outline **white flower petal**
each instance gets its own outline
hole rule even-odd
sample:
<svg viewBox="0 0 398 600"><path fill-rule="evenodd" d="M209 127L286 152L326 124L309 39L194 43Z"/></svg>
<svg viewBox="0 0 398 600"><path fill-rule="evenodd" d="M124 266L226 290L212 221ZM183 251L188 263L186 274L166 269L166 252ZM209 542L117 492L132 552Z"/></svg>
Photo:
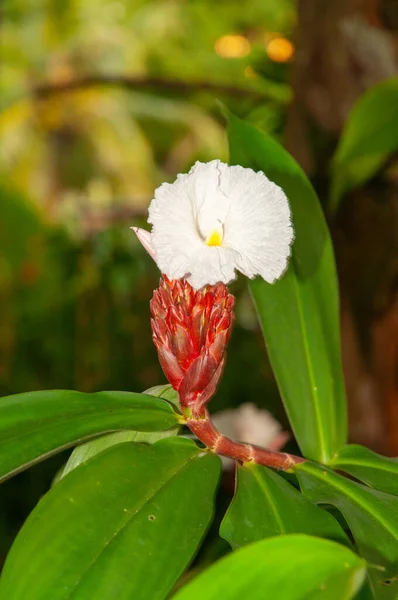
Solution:
<svg viewBox="0 0 398 600"><path fill-rule="evenodd" d="M192 258L193 269L191 265L187 279L194 289L199 289L207 284L214 285L221 281L226 283L236 279L235 267L237 258L235 251L217 246L208 246L204 243L204 247L201 247Z"/></svg>
<svg viewBox="0 0 398 600"><path fill-rule="evenodd" d="M222 175L221 180L222 190L230 200L230 207L224 228L224 245L233 248L238 254L237 267L242 273L251 278L260 274L267 282L272 283L282 275L286 269L290 253L290 249L293 239L293 231L290 218L290 208L286 197L282 189L272 182L261 172L257 173L250 169L237 166L228 167L222 164Z"/></svg>
<svg viewBox="0 0 398 600"><path fill-rule="evenodd" d="M156 261L161 271L172 279L186 277L193 287L198 289L207 284L214 284L221 281L227 284L236 277L236 269L251 278L259 274L271 284L282 275L287 266L293 235L288 201L283 191L259 172L237 166L231 167L219 161L212 161L206 164L197 162L188 174L179 175L173 184L164 184L155 191L155 198L150 205L148 222L153 224L151 242L156 254Z"/></svg>
<svg viewBox="0 0 398 600"><path fill-rule="evenodd" d="M237 427L239 439L252 444L266 447L270 447L282 431L280 423L266 410L257 408L253 403L245 403L240 406L239 413L239 419L237 423Z"/></svg>
<svg viewBox="0 0 398 600"><path fill-rule="evenodd" d="M203 163L197 162L188 174L192 181L193 193L193 200L195 207L197 224L199 231L204 239L206 238L213 228L218 228L219 224L224 222L229 210L229 198L223 193L220 184L221 172L221 166L227 166L216 160L208 163Z"/></svg>
<svg viewBox="0 0 398 600"><path fill-rule="evenodd" d="M213 414L212 419L217 428L228 437L236 441L244 442L269 448L282 431L282 428L278 421L266 410L260 409L252 403L245 403L234 409L229 409Z"/></svg>
<svg viewBox="0 0 398 600"><path fill-rule="evenodd" d="M245 403L236 408L219 412L212 415L212 420L216 427L226 436L236 441L243 442L279 451L285 445L289 438L289 434L283 431L282 427L276 419L267 410L261 409L251 403ZM228 466L234 462L227 460L223 460L224 466Z"/></svg>
<svg viewBox="0 0 398 600"><path fill-rule="evenodd" d="M179 279L189 273L192 262L192 254L201 247L202 241L197 229L192 200L193 196L191 182L188 175L180 175L174 184L163 183L155 192L155 198L150 204L148 222L152 224L152 243L155 249L157 265L162 272L172 279Z"/></svg>

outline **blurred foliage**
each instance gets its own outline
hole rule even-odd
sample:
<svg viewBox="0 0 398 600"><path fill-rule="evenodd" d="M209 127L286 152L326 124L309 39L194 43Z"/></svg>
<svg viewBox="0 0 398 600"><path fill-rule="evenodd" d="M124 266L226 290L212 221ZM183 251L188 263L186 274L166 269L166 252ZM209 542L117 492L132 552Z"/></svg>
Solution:
<svg viewBox="0 0 398 600"><path fill-rule="evenodd" d="M0 87L0 134L2 139L0 165L17 184L49 211L52 217L75 218L75 228L92 208L108 208L112 206L146 206L154 188L163 181L186 169L197 159L226 158L226 145L213 97L225 95L221 89L226 85L259 92L259 96L231 98L234 110L247 114L253 110L256 118L278 121L282 105L289 99L290 93L285 81L287 65L275 64L266 56L265 45L270 32L291 32L295 16L291 0L253 1L242 14L240 2L214 3L207 1L185 2L181 0L113 2L99 0L32 3L26 0L4 2L0 55L3 66ZM41 96L36 93L37 86L44 82L54 86L88 75L111 76L119 75L198 83L190 94L159 88L150 92L140 85L133 91L117 87L97 86L77 89L68 93ZM233 58L218 55L214 47L217 40L230 33L245 37L250 53ZM218 95L201 89L200 82L212 83L220 88Z"/></svg>
<svg viewBox="0 0 398 600"><path fill-rule="evenodd" d="M0 396L37 389L68 388L91 392L100 389L142 390L164 381L151 339L148 302L160 274L127 227L133 223L144 226L146 209L155 188L164 180L172 181L177 173L188 169L195 160L227 159L227 147L224 126L216 100L225 101L234 112L278 136L282 133L286 106L291 96L284 57L268 51L271 40L290 38L296 19L294 0L251 0L242 12L242 2L211 2L207 0L135 0L128 3L98 0L4 0L1 7L0 54L2 73L0 80ZM225 376L212 408L218 410L250 400L273 411L286 424L269 366L264 362L263 341L257 327L251 300L242 282L237 282L232 290L239 296L237 315ZM22 522L67 457L63 454L4 483L0 506L0 562ZM92 76L103 80L101 85L82 86L60 93L39 94L42 84L53 88ZM131 87L121 83L123 76L133 79Z"/></svg>
<svg viewBox="0 0 398 600"><path fill-rule="evenodd" d="M372 87L356 102L348 117L333 160L332 169L332 180L330 190L330 209L336 211L343 195L353 188L359 187L377 174L390 157L398 148L398 77L394 76Z"/></svg>

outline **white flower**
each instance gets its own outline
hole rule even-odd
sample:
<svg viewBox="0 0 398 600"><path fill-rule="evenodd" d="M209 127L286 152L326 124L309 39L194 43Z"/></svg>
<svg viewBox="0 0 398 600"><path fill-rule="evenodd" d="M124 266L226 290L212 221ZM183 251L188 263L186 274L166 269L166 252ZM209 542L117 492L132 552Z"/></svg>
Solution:
<svg viewBox="0 0 398 600"><path fill-rule="evenodd" d="M147 231L133 228L146 248L154 258L161 272L171 279L186 278L196 290L207 284L228 283L236 278L236 269L250 278L259 275L270 284L282 276L287 267L293 236L288 200L282 189L272 182L261 172L239 166L229 166L215 159L208 163L197 162L187 174L179 174L174 184L164 183L156 190L154 199L150 204L148 222L153 225L150 239Z"/></svg>
<svg viewBox="0 0 398 600"><path fill-rule="evenodd" d="M245 403L234 409L229 409L213 414L212 419L217 428L219 428L224 435L237 441L244 442L272 449L279 450L286 442L289 436L282 428L278 421L266 410L260 409L252 403Z"/></svg>
<svg viewBox="0 0 398 600"><path fill-rule="evenodd" d="M278 451L285 445L289 438L289 434L281 429L283 428L276 419L266 410L257 408L253 403L245 403L235 409L229 409L212 415L212 419L217 428L226 436L236 441L244 442L273 450ZM222 458L223 463L226 468L232 466L233 460Z"/></svg>

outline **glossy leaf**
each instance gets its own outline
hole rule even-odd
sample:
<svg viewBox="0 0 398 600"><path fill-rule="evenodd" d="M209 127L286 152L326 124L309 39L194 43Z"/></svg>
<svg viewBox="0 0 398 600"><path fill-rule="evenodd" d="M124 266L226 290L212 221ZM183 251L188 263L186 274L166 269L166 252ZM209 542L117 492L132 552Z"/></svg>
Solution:
<svg viewBox="0 0 398 600"><path fill-rule="evenodd" d="M142 393L162 398L175 405L178 409L179 405L179 400L178 393L174 390L170 384L163 384L161 385L153 386Z"/></svg>
<svg viewBox="0 0 398 600"><path fill-rule="evenodd" d="M271 599L290 600L347 600L353 597L361 586L365 575L365 563L351 551L335 542L302 535L287 535L258 541L229 555L216 563L179 591L171 600L240 600L244 599L257 600Z"/></svg>
<svg viewBox="0 0 398 600"><path fill-rule="evenodd" d="M118 444L126 442L146 443L150 444L165 438L175 436L178 430L174 427L164 431L149 433L133 431L123 431L110 434L100 437L81 445L74 449L65 466L60 477L61 478L65 476L82 463L92 458L104 450Z"/></svg>
<svg viewBox="0 0 398 600"><path fill-rule="evenodd" d="M398 593L398 497L371 489L341 476L326 468L312 463L303 463L295 466L295 471L299 479L303 492L314 502L334 505L340 510L350 528L359 552L369 562L369 571L375 598L379 600L396 600Z"/></svg>
<svg viewBox="0 0 398 600"><path fill-rule="evenodd" d="M264 466L254 465L237 466L237 487L234 497L221 525L220 533L231 545L234 549L260 539L277 535L293 533L303 533L331 539L344 543L348 541L341 527L331 515L310 501L279 475Z"/></svg>
<svg viewBox="0 0 398 600"><path fill-rule="evenodd" d="M165 597L192 558L205 532L213 513L213 500L220 469L220 462L217 456L202 451L192 441L181 438L170 438L151 445L132 443L119 444L106 450L74 470L57 484L40 502L28 519L17 538L6 561L0 583L0 597L10 600L66 600L72 599L121 600L161 600Z"/></svg>
<svg viewBox="0 0 398 600"><path fill-rule="evenodd" d="M166 401L143 394L124 392L103 392L88 394L66 390L54 390L25 393L0 398L0 480L4 480L35 463L55 453L101 433L129 429L144 431L164 430L176 425L178 416Z"/></svg>
<svg viewBox="0 0 398 600"><path fill-rule="evenodd" d="M331 458L340 447L346 443L346 405L340 357L338 302L335 266L331 240L319 202L309 181L294 159L274 140L245 122L231 116L228 127L231 163L263 171L273 181L283 188L289 200L292 212L295 235L292 258L288 271L279 281L270 286L259 277L250 284L264 334L270 360L294 432L304 456L324 462Z"/></svg>
<svg viewBox="0 0 398 600"><path fill-rule="evenodd" d="M334 158L333 165L332 191L331 204L333 210L337 208L343 194L349 190L362 184L373 176L379 169L385 161L389 153L394 152L398 147L398 76L384 81L369 89L355 104L349 115Z"/></svg>
<svg viewBox="0 0 398 600"><path fill-rule="evenodd" d="M116 444L130 441L141 442L151 444L161 439L177 435L180 427L176 426L163 431L145 432L127 430L105 435L85 443L75 448L58 478L57 481L66 475L80 464L91 458L103 450ZM178 395L171 385L161 385L145 390L144 394L146 394L166 399L178 407Z"/></svg>
<svg viewBox="0 0 398 600"><path fill-rule="evenodd" d="M398 495L398 458L388 458L373 452L367 448L359 445L347 445L341 449L333 459L328 464L334 468L343 471L351 475L370 486L378 490L393 494Z"/></svg>

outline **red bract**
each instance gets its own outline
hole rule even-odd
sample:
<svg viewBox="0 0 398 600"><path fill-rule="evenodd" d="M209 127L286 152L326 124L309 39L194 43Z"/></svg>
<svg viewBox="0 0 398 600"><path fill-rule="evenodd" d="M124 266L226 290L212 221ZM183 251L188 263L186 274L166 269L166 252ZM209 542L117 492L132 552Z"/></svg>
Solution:
<svg viewBox="0 0 398 600"><path fill-rule="evenodd" d="M179 392L180 402L182 406L191 408L193 414L200 412L200 408L209 400L214 393L224 367L226 346L232 330L234 299L224 284L220 283L214 286L207 286L196 292L186 280L170 280L164 276L160 281L159 289L155 290L150 305L153 318L151 322L154 341L162 368L172 387Z"/></svg>

